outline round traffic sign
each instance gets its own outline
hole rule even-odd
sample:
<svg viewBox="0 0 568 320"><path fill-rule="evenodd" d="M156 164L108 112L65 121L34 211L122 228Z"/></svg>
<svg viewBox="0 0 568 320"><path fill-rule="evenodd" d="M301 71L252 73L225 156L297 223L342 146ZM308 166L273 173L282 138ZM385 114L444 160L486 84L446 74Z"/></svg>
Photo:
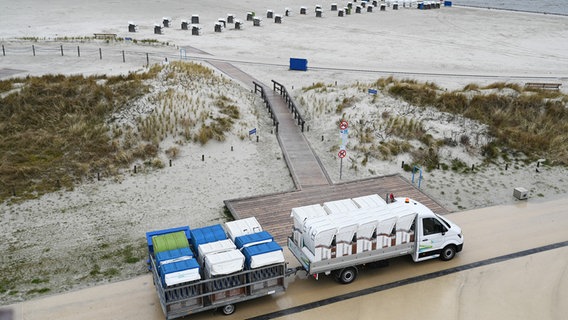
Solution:
<svg viewBox="0 0 568 320"><path fill-rule="evenodd" d="M339 126L341 130L344 130L348 128L348 122L344 120L341 121Z"/></svg>
<svg viewBox="0 0 568 320"><path fill-rule="evenodd" d="M344 149L340 150L338 153L338 155L340 158L344 158L346 155L346 150L342 150Z"/></svg>

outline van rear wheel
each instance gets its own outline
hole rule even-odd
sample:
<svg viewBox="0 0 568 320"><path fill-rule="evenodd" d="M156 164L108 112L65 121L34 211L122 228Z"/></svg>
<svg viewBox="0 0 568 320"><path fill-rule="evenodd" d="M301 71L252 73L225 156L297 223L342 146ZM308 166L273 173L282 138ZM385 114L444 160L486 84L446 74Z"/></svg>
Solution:
<svg viewBox="0 0 568 320"><path fill-rule="evenodd" d="M348 284L354 281L357 277L358 272L356 267L349 267L339 270L337 273L337 280L342 284Z"/></svg>
<svg viewBox="0 0 568 320"><path fill-rule="evenodd" d="M454 258L456 254L456 247L453 245L447 245L442 251L440 257L440 259L444 261L448 261Z"/></svg>

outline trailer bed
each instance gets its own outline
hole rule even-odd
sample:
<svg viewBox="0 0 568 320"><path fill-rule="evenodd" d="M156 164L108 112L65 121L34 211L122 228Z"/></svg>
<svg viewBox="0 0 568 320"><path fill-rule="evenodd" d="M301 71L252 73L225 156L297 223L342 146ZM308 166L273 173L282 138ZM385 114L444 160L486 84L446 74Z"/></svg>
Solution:
<svg viewBox="0 0 568 320"><path fill-rule="evenodd" d="M181 284L169 287L164 287L160 278L154 256L150 255L150 261L154 284L166 319L173 319L199 312L245 301L276 293L286 291L285 277L287 264L283 263L274 264L269 266L243 271L228 275Z"/></svg>

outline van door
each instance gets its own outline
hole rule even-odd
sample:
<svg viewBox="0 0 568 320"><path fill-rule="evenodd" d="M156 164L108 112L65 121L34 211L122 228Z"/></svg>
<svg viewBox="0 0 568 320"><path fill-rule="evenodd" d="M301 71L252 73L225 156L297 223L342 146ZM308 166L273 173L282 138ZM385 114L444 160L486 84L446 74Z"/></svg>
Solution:
<svg viewBox="0 0 568 320"><path fill-rule="evenodd" d="M418 259L415 261L419 261L438 257L443 249L444 241L444 236L448 229L441 221L433 217L420 218L419 230L415 231L419 233L419 237L417 245L418 249Z"/></svg>

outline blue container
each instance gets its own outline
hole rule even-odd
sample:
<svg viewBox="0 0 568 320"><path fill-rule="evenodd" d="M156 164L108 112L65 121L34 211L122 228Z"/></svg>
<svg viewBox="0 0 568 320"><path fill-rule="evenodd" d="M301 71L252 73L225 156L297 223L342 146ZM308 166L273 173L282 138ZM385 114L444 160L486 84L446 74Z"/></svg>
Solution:
<svg viewBox="0 0 568 320"><path fill-rule="evenodd" d="M161 264L165 262L166 265L168 261L177 260L188 258L192 258L193 254L190 248L182 248L180 249L176 249L162 252L156 253L156 261L158 266L163 265Z"/></svg>
<svg viewBox="0 0 568 320"><path fill-rule="evenodd" d="M190 230L189 226L182 226L184 227L179 227L167 229L148 232L146 234L147 241L149 253L153 255L154 251L152 240L152 237L155 236L182 231L184 231L189 242L191 237Z"/></svg>
<svg viewBox="0 0 568 320"><path fill-rule="evenodd" d="M423 10L424 8L424 4L422 3L418 3L418 9Z"/></svg>
<svg viewBox="0 0 568 320"><path fill-rule="evenodd" d="M200 272L199 271L199 265L196 259L187 259L189 260L184 260L167 264L160 267L160 274L164 287L167 286L166 279L165 281L166 275L177 273L188 270L196 269L196 273ZM197 280L199 279L190 278L193 280ZM192 280L187 281L182 282L188 282Z"/></svg>
<svg viewBox="0 0 568 320"><path fill-rule="evenodd" d="M452 5L452 2L450 1L444 1L444 6L449 7L453 6Z"/></svg>
<svg viewBox="0 0 568 320"><path fill-rule="evenodd" d="M308 62L307 59L291 58L290 59L290 70L296 70L303 71L307 71L307 66Z"/></svg>
<svg viewBox="0 0 568 320"><path fill-rule="evenodd" d="M191 230L191 237L190 241L197 256L198 254L198 245L227 239L227 236L223 227L219 224L216 225L210 226L195 229Z"/></svg>
<svg viewBox="0 0 568 320"><path fill-rule="evenodd" d="M273 241L243 248L242 251L245 257L245 263L247 267L250 267L251 257L257 255L259 255L276 251L282 251L282 249L277 243Z"/></svg>
<svg viewBox="0 0 568 320"><path fill-rule="evenodd" d="M262 231L257 233L246 235L240 236L235 238L235 244L239 249L244 247L248 244L258 242L269 242L274 240L272 236L266 231Z"/></svg>

